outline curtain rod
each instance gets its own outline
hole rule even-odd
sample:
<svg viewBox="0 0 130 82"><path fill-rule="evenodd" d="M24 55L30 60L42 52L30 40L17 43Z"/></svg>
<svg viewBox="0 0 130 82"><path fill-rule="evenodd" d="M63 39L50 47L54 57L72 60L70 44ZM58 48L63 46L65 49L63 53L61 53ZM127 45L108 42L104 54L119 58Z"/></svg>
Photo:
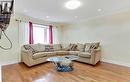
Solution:
<svg viewBox="0 0 130 82"><path fill-rule="evenodd" d="M32 23L34 24L46 26L50 26L49 25L41 24L33 22ZM27 21L26 21L15 19L15 21L24 22L29 22Z"/></svg>

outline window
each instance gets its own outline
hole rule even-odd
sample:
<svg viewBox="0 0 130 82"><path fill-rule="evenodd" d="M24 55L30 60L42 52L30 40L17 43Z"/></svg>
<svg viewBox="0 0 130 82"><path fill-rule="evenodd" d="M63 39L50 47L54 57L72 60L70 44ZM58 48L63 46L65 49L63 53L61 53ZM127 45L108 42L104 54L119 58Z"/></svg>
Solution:
<svg viewBox="0 0 130 82"><path fill-rule="evenodd" d="M49 30L48 26L41 25L33 24L33 32L34 44L38 43L49 44Z"/></svg>

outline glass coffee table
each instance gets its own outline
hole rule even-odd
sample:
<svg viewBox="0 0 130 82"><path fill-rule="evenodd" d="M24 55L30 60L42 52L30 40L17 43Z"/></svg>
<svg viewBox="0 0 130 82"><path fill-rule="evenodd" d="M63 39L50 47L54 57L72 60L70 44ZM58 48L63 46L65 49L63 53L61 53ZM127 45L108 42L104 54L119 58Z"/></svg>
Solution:
<svg viewBox="0 0 130 82"><path fill-rule="evenodd" d="M62 72L68 72L73 70L73 62L71 61L79 59L79 56L71 55L67 55L65 56L57 56L48 58L47 61L53 62L55 64L56 68L57 71Z"/></svg>

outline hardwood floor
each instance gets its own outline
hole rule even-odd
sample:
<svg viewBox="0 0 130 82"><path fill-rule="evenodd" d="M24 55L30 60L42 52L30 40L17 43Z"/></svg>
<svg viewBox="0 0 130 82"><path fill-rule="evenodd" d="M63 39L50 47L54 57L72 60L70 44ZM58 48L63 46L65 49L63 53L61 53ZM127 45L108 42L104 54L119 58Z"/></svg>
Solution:
<svg viewBox="0 0 130 82"><path fill-rule="evenodd" d="M46 63L29 68L22 63L18 64L9 65L5 66L2 67L2 82L130 82L130 68L116 65L107 63L103 63L103 62L100 63L95 66L93 66L77 62L74 62L74 71L70 72L57 72L55 69L54 65L51 63Z"/></svg>

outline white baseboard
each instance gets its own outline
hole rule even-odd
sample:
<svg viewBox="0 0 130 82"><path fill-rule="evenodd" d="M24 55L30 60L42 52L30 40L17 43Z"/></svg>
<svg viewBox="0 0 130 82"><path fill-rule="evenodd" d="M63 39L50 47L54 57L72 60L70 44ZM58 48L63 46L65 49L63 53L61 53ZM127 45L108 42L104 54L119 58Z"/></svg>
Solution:
<svg viewBox="0 0 130 82"><path fill-rule="evenodd" d="M5 61L7 62L3 61L5 62L0 62L0 66L11 64L17 63L20 62L16 60L14 61Z"/></svg>
<svg viewBox="0 0 130 82"><path fill-rule="evenodd" d="M1 64L0 66L0 82L2 82L2 78L1 69Z"/></svg>
<svg viewBox="0 0 130 82"><path fill-rule="evenodd" d="M120 65L128 67L130 67L130 63L123 62L111 60L106 59L102 59L103 62L106 62L114 64Z"/></svg>

